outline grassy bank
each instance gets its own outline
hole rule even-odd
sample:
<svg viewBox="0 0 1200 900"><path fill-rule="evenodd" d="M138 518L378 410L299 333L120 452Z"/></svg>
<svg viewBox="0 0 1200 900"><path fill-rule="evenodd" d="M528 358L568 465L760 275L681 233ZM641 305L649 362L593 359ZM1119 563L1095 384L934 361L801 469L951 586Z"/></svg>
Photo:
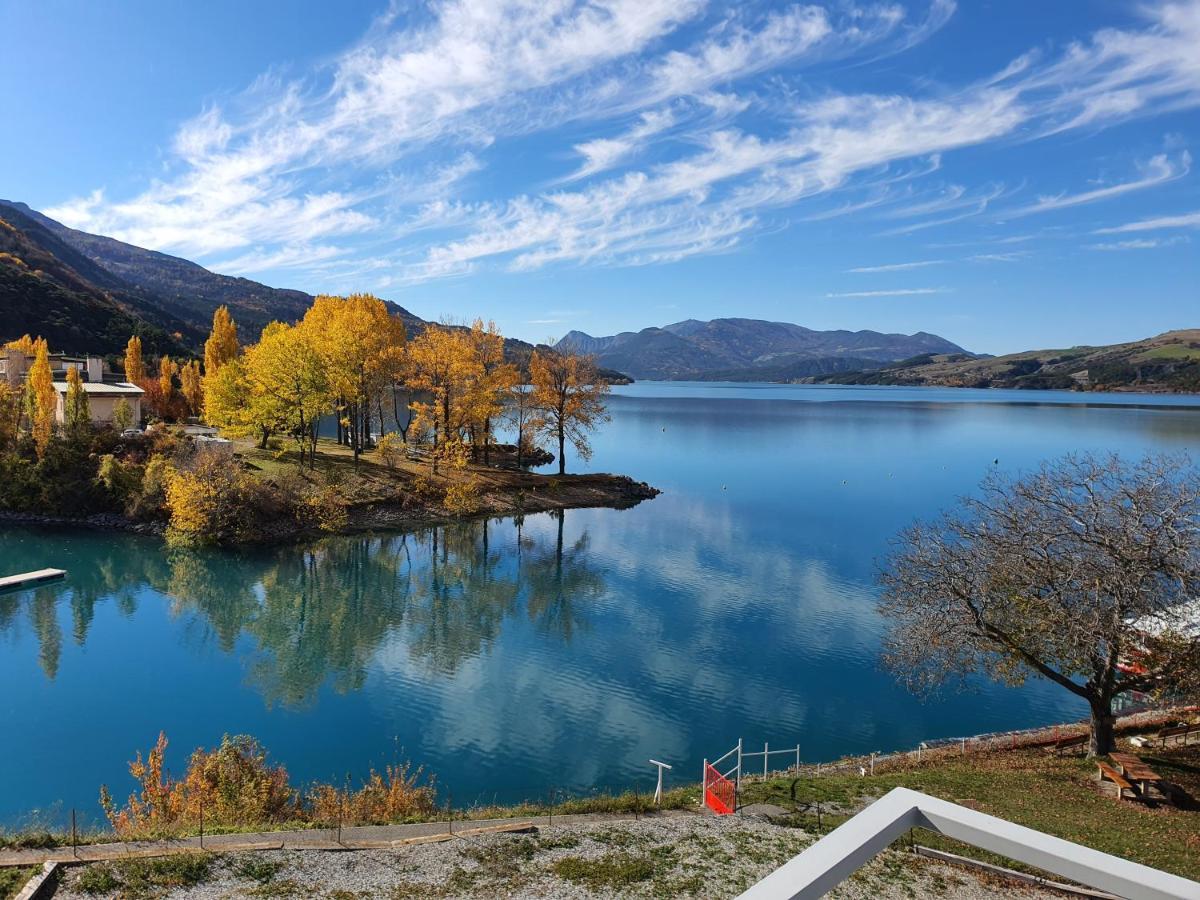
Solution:
<svg viewBox="0 0 1200 900"><path fill-rule="evenodd" d="M435 474L425 458L410 458L404 449L385 458L379 451L369 451L355 463L351 449L330 439L320 439L314 465L301 468L296 450L286 446L273 450L259 449L254 443L244 441L234 444L237 454L259 478L274 482L301 481L307 491L335 493L345 508L345 519L336 530L348 532L439 524L466 517L504 516L553 510L602 506L627 507L657 495L658 490L624 476L607 474L540 474L512 467L468 463L458 468L443 463ZM498 450L493 462L506 456Z"/></svg>
<svg viewBox="0 0 1200 900"><path fill-rule="evenodd" d="M1200 759L1200 745L1139 752L1143 759L1167 781L1180 786L1193 799L1186 809L1162 805L1154 809L1136 802L1117 802L1111 784L1098 785L1096 763L1079 757L1058 757L1039 749L1007 751L940 759L934 762L864 777L849 774L797 779L781 778L744 785L742 803L771 803L792 811L795 824L815 830L819 805L822 824L827 831L891 788L905 787L955 802L1064 839L1189 878L1200 879ZM929 832L919 833L920 843L991 861L999 860Z"/></svg>

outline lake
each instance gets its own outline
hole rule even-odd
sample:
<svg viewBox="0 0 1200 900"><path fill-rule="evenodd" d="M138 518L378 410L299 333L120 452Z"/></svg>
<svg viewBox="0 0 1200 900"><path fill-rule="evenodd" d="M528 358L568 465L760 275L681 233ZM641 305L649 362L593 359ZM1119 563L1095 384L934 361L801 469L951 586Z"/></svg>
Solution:
<svg viewBox="0 0 1200 900"><path fill-rule="evenodd" d="M640 383L613 391L610 425L596 436L593 460L570 469L627 473L663 489L663 495L630 510L579 510L400 534L329 539L302 546L236 552L168 551L158 540L93 532L20 529L0 530L0 573L54 566L70 570L66 583L0 597L0 823L14 827L37 816L63 823L74 806L94 821L101 782L121 799L133 788L125 763L166 731L169 768L179 774L192 747L215 745L224 733L256 735L297 781L344 779L407 757L432 772L456 805L653 783L652 757L673 764L674 781L697 781L702 758L724 754L741 736L749 745L796 746L808 761L915 746L918 741L1081 718L1086 710L1063 690L1034 680L1018 690L984 683L925 702L908 694L878 663L884 624L875 611L877 566L897 531L954 503L993 467L1012 472L1070 451L1195 451L1200 445L1200 397L805 386Z"/></svg>

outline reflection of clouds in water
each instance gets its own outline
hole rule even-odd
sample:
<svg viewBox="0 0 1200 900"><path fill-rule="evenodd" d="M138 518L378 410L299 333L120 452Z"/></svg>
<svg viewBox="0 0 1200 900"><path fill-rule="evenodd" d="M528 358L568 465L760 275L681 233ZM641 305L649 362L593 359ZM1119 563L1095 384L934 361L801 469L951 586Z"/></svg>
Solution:
<svg viewBox="0 0 1200 900"><path fill-rule="evenodd" d="M678 501L671 520L696 523L683 542L676 537L664 551L659 520L606 510L568 513L564 520L568 546L585 538L588 553L574 563L604 568L605 591L586 606L604 624L567 648L526 640L503 641L461 666L450 683L431 678L402 629L390 637L374 658L383 685L376 702L401 692L421 694L424 746L502 756L520 746L549 771L568 762L578 784L612 766L594 747L600 743L634 769L649 755L683 760L709 751L706 734L694 734L694 723L708 714L718 720L729 709L753 710L780 723L802 723L809 717L812 691L779 682L776 672L753 670L733 640L750 625L769 629L777 645L761 651L771 657L792 655L807 668L829 655L858 659L876 646L880 626L871 589L837 579L821 560L797 560L776 546L734 549L734 520L726 508L694 500ZM556 518L536 515L524 521L525 540L537 547L555 541ZM515 542L494 541L493 545L515 553ZM771 595L762 594L760 585L773 585ZM592 738L578 747L579 733Z"/></svg>

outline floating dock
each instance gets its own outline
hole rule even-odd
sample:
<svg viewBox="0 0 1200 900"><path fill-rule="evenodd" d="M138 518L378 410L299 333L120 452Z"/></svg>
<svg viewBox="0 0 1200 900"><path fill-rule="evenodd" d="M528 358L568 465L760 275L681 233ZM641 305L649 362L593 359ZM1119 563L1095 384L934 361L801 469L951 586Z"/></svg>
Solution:
<svg viewBox="0 0 1200 900"><path fill-rule="evenodd" d="M46 568L32 572L21 574L5 576L0 576L0 592L3 592L33 588L61 580L67 575L66 570L50 568Z"/></svg>

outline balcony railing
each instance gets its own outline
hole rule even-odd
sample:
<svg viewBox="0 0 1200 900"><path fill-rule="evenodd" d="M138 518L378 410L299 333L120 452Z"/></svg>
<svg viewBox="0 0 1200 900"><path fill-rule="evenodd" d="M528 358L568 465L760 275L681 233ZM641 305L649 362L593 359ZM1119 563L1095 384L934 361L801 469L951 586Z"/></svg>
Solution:
<svg viewBox="0 0 1200 900"><path fill-rule="evenodd" d="M826 894L911 828L925 828L1086 886L1132 900L1200 900L1200 883L1069 842L1001 819L905 788L896 788L742 894L740 900L809 900Z"/></svg>

